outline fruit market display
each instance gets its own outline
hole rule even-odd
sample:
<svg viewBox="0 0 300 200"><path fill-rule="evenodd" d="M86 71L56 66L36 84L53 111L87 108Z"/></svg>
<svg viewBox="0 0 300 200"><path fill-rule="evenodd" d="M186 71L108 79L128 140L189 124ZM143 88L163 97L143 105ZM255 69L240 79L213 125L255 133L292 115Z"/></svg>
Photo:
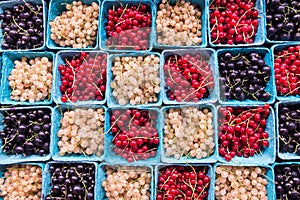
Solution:
<svg viewBox="0 0 300 200"><path fill-rule="evenodd" d="M117 0L0 0L0 199L7 200L206 200L214 199L227 200L300 200L300 28L300 1L293 0Z"/></svg>

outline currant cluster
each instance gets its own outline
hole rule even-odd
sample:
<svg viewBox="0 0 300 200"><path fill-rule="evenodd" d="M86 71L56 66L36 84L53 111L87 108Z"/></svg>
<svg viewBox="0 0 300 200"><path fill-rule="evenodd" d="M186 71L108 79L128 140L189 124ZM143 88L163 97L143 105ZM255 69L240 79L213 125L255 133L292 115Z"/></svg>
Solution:
<svg viewBox="0 0 300 200"><path fill-rule="evenodd" d="M155 157L157 153L157 149L159 144L159 139L158 130L156 127L158 117L158 113L156 111L137 109L131 109L121 110L115 109L117 110L112 110L110 120L111 131L113 135L113 152L117 155L121 156L129 162L140 160L145 160L151 157Z"/></svg>
<svg viewBox="0 0 300 200"><path fill-rule="evenodd" d="M276 89L278 93L279 96L291 96L300 95L300 56L299 52L300 50L300 45L295 45L297 46L290 46L281 50L277 51L275 50L274 60L274 64Z"/></svg>
<svg viewBox="0 0 300 200"><path fill-rule="evenodd" d="M300 41L300 5L298 0L292 0L288 1L282 0L271 0L267 1L266 12L267 34L267 39L278 41L278 40L285 41Z"/></svg>
<svg viewBox="0 0 300 200"><path fill-rule="evenodd" d="M201 200L208 199L210 184L210 177L206 175L208 171L207 167L193 166L168 166L160 169L159 172L156 200L172 200L176 199L183 200L189 200L196 199Z"/></svg>
<svg viewBox="0 0 300 200"><path fill-rule="evenodd" d="M114 167L116 166L105 166L106 179L101 183L105 191L105 195L108 200L150 200L151 195L150 191L152 178L151 171L146 167L140 167L120 166Z"/></svg>
<svg viewBox="0 0 300 200"><path fill-rule="evenodd" d="M296 200L300 199L300 191L299 187L300 181L300 170L299 165L295 164L291 165L277 165L274 167L275 175L275 183L276 195L276 199L285 199Z"/></svg>
<svg viewBox="0 0 300 200"><path fill-rule="evenodd" d="M66 164L58 163L51 163L48 170L51 175L50 188L51 186L50 192L45 198L45 200L57 200L59 199L72 200L76 199L81 200L94 200L95 184L95 164L79 163Z"/></svg>
<svg viewBox="0 0 300 200"><path fill-rule="evenodd" d="M147 50L149 47L150 36L152 23L151 7L145 4L140 3L139 5L135 5L123 4L117 7L113 6L113 7L109 9L106 16L104 16L107 21L105 24L105 27L107 38L106 44L109 49L138 50Z"/></svg>
<svg viewBox="0 0 300 200"><path fill-rule="evenodd" d="M268 200L268 192L267 188L268 180L271 177L266 176L267 172L267 168L263 167L258 167L236 166L217 166L216 169L215 195L215 200L232 199L247 200L251 199L252 200Z"/></svg>
<svg viewBox="0 0 300 200"><path fill-rule="evenodd" d="M242 156L247 158L263 151L263 149L269 146L269 134L265 130L267 121L270 111L270 106L266 104L267 105L255 107L221 107L219 111L221 117L219 121L221 124L219 127L219 155L225 158L226 161L230 161L233 157L238 156Z"/></svg>
<svg viewBox="0 0 300 200"><path fill-rule="evenodd" d="M209 6L210 11L209 18L210 25L211 43L216 44L230 44L228 45L237 44L249 44L254 43L255 35L256 35L259 23L259 12L255 6L256 0L243 0L233 1L211 0L210 7Z"/></svg>
<svg viewBox="0 0 300 200"><path fill-rule="evenodd" d="M0 131L0 136L2 140L3 144L2 143L3 152L9 155L14 154L20 154L26 156L33 155L37 155L44 156L49 153L50 140L51 124L51 110L47 109L31 109L29 110L18 110L12 111L10 110L3 113L4 118L3 121L4 125L4 129Z"/></svg>
<svg viewBox="0 0 300 200"><path fill-rule="evenodd" d="M1 47L4 49L27 49L38 48L44 45L44 40L43 14L43 5L37 5L30 3L26 2L26 3L18 5L13 6L12 8L8 8L4 10L0 15L0 20L2 21L1 26L3 37L3 41Z"/></svg>
<svg viewBox="0 0 300 200"><path fill-rule="evenodd" d="M210 68L209 58L208 58L200 53L197 53L193 55L186 54L181 56L177 55L170 55L165 59L165 63L163 67L164 72L164 76L166 84L165 89L166 89L167 97L172 100L179 102L197 102L202 99L209 97L210 93L214 86L214 81L213 74Z"/></svg>
<svg viewBox="0 0 300 200"><path fill-rule="evenodd" d="M247 99L259 101L267 101L271 98L271 94L266 91L267 84L270 80L271 72L271 68L266 64L264 60L263 55L253 52L248 54L249 53L234 55L229 52L221 54L218 58L220 79L220 91L221 96L220 98L226 101L229 100L237 100L242 101Z"/></svg>
<svg viewBox="0 0 300 200"><path fill-rule="evenodd" d="M82 52L76 56L71 59L65 59L65 65L62 64L57 67L59 71L61 76L61 83L60 90L62 94L61 99L62 102L72 101L70 102L84 101L95 100L100 101L105 98L106 82L106 75L107 55L99 53L90 53Z"/></svg>
<svg viewBox="0 0 300 200"><path fill-rule="evenodd" d="M300 116L299 103L296 104L280 104L279 107L278 111L279 135L279 152L284 153L295 153L300 156L300 134L299 136L300 128Z"/></svg>

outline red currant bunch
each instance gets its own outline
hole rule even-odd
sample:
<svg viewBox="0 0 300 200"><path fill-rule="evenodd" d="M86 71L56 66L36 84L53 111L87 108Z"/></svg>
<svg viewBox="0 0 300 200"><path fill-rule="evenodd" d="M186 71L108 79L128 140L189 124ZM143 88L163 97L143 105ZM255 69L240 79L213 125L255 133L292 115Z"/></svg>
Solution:
<svg viewBox="0 0 300 200"><path fill-rule="evenodd" d="M129 162L140 160L145 160L151 157L155 157L156 156L159 143L159 136L157 126L158 112L151 110L132 109L122 110L118 109L111 112L110 123L111 128L110 129L114 137L112 141L113 145L113 152L117 155L121 156Z"/></svg>
<svg viewBox="0 0 300 200"><path fill-rule="evenodd" d="M210 26L211 42L214 44L230 44L228 45L237 44L249 44L254 42L255 35L257 31L259 23L258 19L259 15L258 11L255 7L256 0L212 0L209 9L210 7Z"/></svg>
<svg viewBox="0 0 300 200"><path fill-rule="evenodd" d="M61 83L60 90L62 94L61 99L62 102L66 102L68 101L72 102L83 101L95 100L100 101L105 98L106 82L106 75L107 55L99 53L90 53L82 52L78 55L70 59L65 59L65 63L58 66L59 71L61 76Z"/></svg>
<svg viewBox="0 0 300 200"><path fill-rule="evenodd" d="M230 161L235 156L243 157L247 158L261 152L263 148L269 146L269 134L265 130L267 122L267 119L270 113L270 106L267 104L263 106L253 107L234 107L230 106L226 107L221 107L219 110L221 118L219 121L222 124L219 128L219 155L225 158L226 161Z"/></svg>
<svg viewBox="0 0 300 200"><path fill-rule="evenodd" d="M152 17L151 12L151 8L147 5L142 3L138 5L133 5L129 6L128 4L117 7L114 7L108 10L108 13L106 17L107 21L105 27L107 38L106 44L109 49L128 50L146 50L149 48L149 44L151 29Z"/></svg>
<svg viewBox="0 0 300 200"><path fill-rule="evenodd" d="M173 200L175 199L180 200L202 200L208 198L208 193L210 186L210 178L211 177L207 176L208 168L204 167L196 166L168 166L159 170L159 175L158 180L156 200Z"/></svg>
<svg viewBox="0 0 300 200"><path fill-rule="evenodd" d="M292 96L299 95L300 93L300 45L295 45L297 46L290 46L281 50L277 51L275 49L274 65L275 75L276 89L279 96Z"/></svg>
<svg viewBox="0 0 300 200"><path fill-rule="evenodd" d="M192 56L188 54L181 56L175 54L167 57L163 68L164 72L164 76L166 84L166 91L167 95L170 100L175 100L178 102L190 102L192 101L197 102L202 99L209 97L210 93L214 86L214 81L213 74L210 68L209 59L206 58L199 53Z"/></svg>

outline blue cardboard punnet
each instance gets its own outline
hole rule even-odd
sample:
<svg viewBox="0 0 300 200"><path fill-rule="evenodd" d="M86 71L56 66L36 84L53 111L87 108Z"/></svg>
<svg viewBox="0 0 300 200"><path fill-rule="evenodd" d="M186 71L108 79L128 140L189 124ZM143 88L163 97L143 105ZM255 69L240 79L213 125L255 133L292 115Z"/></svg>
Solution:
<svg viewBox="0 0 300 200"><path fill-rule="evenodd" d="M162 55L161 66L161 82L163 90L163 103L168 104L166 105L175 104L186 104L205 103L215 103L217 100L217 94L218 84L216 72L215 67L216 69L217 63L216 51L210 48L199 48L197 49L191 49L171 50L167 50L163 51ZM201 99L197 102L189 101L185 101L179 102L175 100L170 100L166 93L167 89L164 70L163 69L167 58L171 55L176 55L180 56L189 55L193 55L195 54L199 54L208 60L213 75L214 81L214 87L212 87L209 91L210 95L206 98Z"/></svg>
<svg viewBox="0 0 300 200"><path fill-rule="evenodd" d="M108 70L107 68L108 77L107 98L107 102L109 107L116 107L120 106L113 95L112 94L113 90L110 86L110 83L113 81L114 77L113 73L112 72L112 67L114 66L114 62L116 57L135 57L142 56L144 57L150 55L154 55L160 58L161 61L161 55L158 53L149 53L151 52L146 53L142 53L138 52L138 53L118 54L116 54L109 56L108 61ZM162 94L163 89L160 83L160 91L157 97L158 97L158 101L153 103L144 104L132 105L128 103L129 104L123 106L127 106L133 107L148 106L161 106L162 102ZM160 69L157 70L159 70L159 74L161 77Z"/></svg>
<svg viewBox="0 0 300 200"><path fill-rule="evenodd" d="M77 49L70 46L65 46L65 47L57 45L50 37L51 32L52 33L50 25L50 22L54 20L56 17L61 15L63 11L66 11L66 4L70 4L75 0L51 0L49 6L49 11L47 25L47 31L46 40L47 38L46 44L49 49L59 50L66 49ZM98 27L98 31L96 41L95 41L93 46L89 46L85 48L81 48L81 50L89 50L98 49L99 38L100 22L100 16L98 16L98 23L99 23ZM94 2L98 4L100 10L100 0L83 0L81 1L83 5L90 5Z"/></svg>
<svg viewBox="0 0 300 200"><path fill-rule="evenodd" d="M94 195L94 199L100 199L99 194L99 188L101 183L99 183L98 172L98 164L95 162L79 162L81 161L73 162L66 162L60 161L62 162L56 161L51 161L46 163L43 173L43 190L42 188L43 193L42 195L44 198L44 200L49 193L50 195L50 189L52 188L51 181L52 181L51 177L51 173L49 171L49 167L52 165L60 164L65 165L75 166L78 164L89 164L94 165L95 169L95 174L94 181L95 179Z"/></svg>
<svg viewBox="0 0 300 200"><path fill-rule="evenodd" d="M235 156L230 162L228 162L222 157L218 154L218 161L221 162L230 164L246 164L250 163L257 164L261 163L266 164L273 163L275 162L276 154L275 124L275 119L274 112L272 107L270 107L270 113L266 121L266 127L264 131L268 133L269 135L269 146L263 148L261 153L258 153L253 156L248 158ZM245 106L229 105L232 107L239 107L244 108L242 107L247 107L249 106ZM220 109L220 108L224 108L227 106L217 106L217 111L221 110ZM255 106L252 105L250 106L254 108L259 106ZM220 118L220 116L218 112L218 121ZM217 146L219 146L219 141L217 141ZM218 124L219 128L222 124Z"/></svg>
<svg viewBox="0 0 300 200"><path fill-rule="evenodd" d="M215 182L214 175L214 171L213 167L209 164L158 164L160 165L156 165L154 171L155 177L155 181L154 198L156 199L159 180L160 170L166 167L171 166L179 167L180 166L191 167L193 170L193 167L203 167L207 170L204 171L207 171L206 174L211 180L210 181L207 200L214 200L214 186ZM197 199L196 197L195 199Z"/></svg>
<svg viewBox="0 0 300 200"><path fill-rule="evenodd" d="M283 160L293 160L300 159L300 155L298 155L295 153L281 153L280 150L280 137L279 120L279 110L281 106L286 105L290 105L295 106L299 108L300 108L300 102L298 101L290 101L286 102L278 102L275 104L276 120L276 131L277 149L278 157ZM288 133L291 134L293 133Z"/></svg>
<svg viewBox="0 0 300 200"><path fill-rule="evenodd" d="M274 45L271 47L272 57L273 66L275 62L275 53L280 51L286 49L291 46L295 46L300 45L300 42L286 42L288 43ZM277 96L276 96L279 101L287 101L300 100L300 96L299 94L297 95L292 95L282 96L278 94L278 92L277 91Z"/></svg>
<svg viewBox="0 0 300 200"><path fill-rule="evenodd" d="M13 155L8 155L3 152L3 148L1 148L0 149L0 164L8 164L25 162L29 162L38 161L36 162L44 161L48 161L51 157L52 150L51 148L51 144L52 142L50 138L50 153L44 156L34 155L27 156L19 155L11 154ZM0 109L0 130L3 130L5 126L3 122L4 117L4 113L11 111L15 111L20 110L24 111L26 110L30 111L29 110L47 109L51 110L51 115L52 113L51 120L52 125L53 123L53 108L52 108L48 106L42 106L38 107L22 107L8 108L4 108ZM0 147L2 147L3 143L3 141L4 140L0 139ZM52 130L53 126L51 126L51 130L50 137L51 139Z"/></svg>
<svg viewBox="0 0 300 200"><path fill-rule="evenodd" d="M209 17L210 9L208 15L208 31L209 45L212 47L237 47L254 46L261 45L265 42L266 34L266 23L263 0L256 0L255 7L257 10L259 14L258 21L259 22L257 31L255 35L254 42L250 44L235 44L231 45L227 44L214 44L212 40L210 32L211 32L210 23L210 19ZM210 2L214 1L212 0L208 1Z"/></svg>
<svg viewBox="0 0 300 200"><path fill-rule="evenodd" d="M105 162L113 164L128 164L129 162L121 156L117 155L113 152L114 145L112 141L114 137L112 131L111 133L110 116L112 111L116 110L123 111L120 113L124 113L127 109L130 109L130 107L125 108L123 107L118 107L114 108L109 108L106 115L106 119L105 121L107 129L105 133L104 142L105 147L104 152L104 158ZM133 161L132 163L137 165L146 164L150 164L152 165L156 164L160 162L160 155L161 149L163 144L159 143L156 153L156 157L151 157L145 160L141 160ZM160 139L162 136L161 126L162 122L162 117L159 109L158 108L154 108L148 107L149 108L144 108L140 107L142 108L133 108L136 109L143 110L147 110L151 113L153 113L157 114L156 127Z"/></svg>
<svg viewBox="0 0 300 200"><path fill-rule="evenodd" d="M68 101L65 103L61 101L61 97L62 95L60 90L61 82L61 77L60 73L58 69L58 66L62 64L65 65L65 60L67 59L71 59L76 56L80 56L80 53L83 51L77 50L62 50L64 51L59 51L56 55L55 67L54 67L53 71L54 75L53 88L53 94L52 92L54 102L58 104L74 105L87 104L105 104L108 93L107 95L107 89L106 91L104 100L100 101L93 100L86 101L82 101L72 102ZM84 51L87 53L95 55L95 56L105 54L108 58L108 53L107 53L100 51ZM106 83L106 88L108 88L108 83Z"/></svg>
<svg viewBox="0 0 300 200"><path fill-rule="evenodd" d="M30 163L19 163L19 165L26 165L37 166L41 168L42 172L44 171L45 164L44 163L40 163L32 162ZM5 173L7 168L10 167L14 166L12 165L0 165L0 178L4 178L4 173ZM3 196L0 196L0 200L3 200L4 199ZM44 198L44 197L42 194L40 199L43 200ZM43 186L43 180L42 182L42 188ZM42 175L43 178L43 173Z"/></svg>
<svg viewBox="0 0 300 200"><path fill-rule="evenodd" d="M265 178L268 182L266 186L268 200L276 200L276 198L274 198L275 190L274 171L272 167L264 163L262 164L257 163L257 164L248 162L250 163L244 164L232 164L216 163L214 166L214 180L216 180L216 168L222 166L228 166L245 167L256 167L265 168L266 170L266 174L261 178Z"/></svg>
<svg viewBox="0 0 300 200"><path fill-rule="evenodd" d="M114 53L125 52L135 52L137 51L133 49L129 49L125 50L126 49L119 50L115 48L113 49L109 48L106 44L108 38L107 37L105 27L105 23L106 24L108 20L107 21L108 10L112 8L113 6L117 7L120 6L124 6L128 4L128 6L134 5L138 5L141 3L148 5L151 9L152 20L150 37L149 41L149 45L147 50L139 50L136 52L144 52L151 51L153 46L155 34L154 31L155 23L156 9L157 11L156 4L152 1L154 0L122 0L118 1L112 0L104 0L102 3L101 7L100 16L101 21L100 22L100 49L106 51Z"/></svg>
<svg viewBox="0 0 300 200"><path fill-rule="evenodd" d="M91 108L95 110L99 108L103 108L104 110L104 118L106 114L106 109L104 106L98 105L88 105L86 104L84 105L73 106L69 105L64 105L56 106L53 111L53 116L54 120L53 125L52 144L53 151L52 152L52 159L58 161L103 161L104 157L104 152L101 156L93 155L90 156L82 154L67 154L63 156L62 157L59 153L60 149L59 151L58 141L60 141L60 140L57 134L61 127L61 122L60 122L63 117L63 113L69 111L74 110L78 108L83 109L87 109ZM106 129L105 126L106 125L104 122L104 127L103 134Z"/></svg>
<svg viewBox="0 0 300 200"><path fill-rule="evenodd" d="M99 185L99 195L101 200L108 200L107 196L106 198L106 193L102 185L103 181L105 181L106 177L107 177L105 169L106 166L109 166L114 168L131 167L133 168L133 170L134 172L134 168L138 167L141 167L148 168L147 171L149 170L149 171L151 174L151 183L149 191L150 191L150 200L152 200L157 199L153 196L154 190L154 182L153 167L149 165L128 165L121 164L123 165L115 164L101 163L99 166L98 170L98 174L97 176L100 184ZM128 171L127 169L126 171Z"/></svg>
<svg viewBox="0 0 300 200"><path fill-rule="evenodd" d="M25 102L12 100L10 98L11 91L12 93L12 89L9 85L9 81L8 78L10 75L15 66L14 61L23 59L21 58L25 56L28 60L37 58L38 57L46 57L52 62L52 66L56 65L55 64L55 54L51 52L45 52L6 52L2 54L2 62L3 66L2 68L1 89L1 96L0 98L1 104L23 105L27 106L28 105L47 105L53 103L52 96L50 94L49 98L42 101L38 101L33 103L31 103L28 101L23 101ZM53 90L53 84L52 85L52 92ZM52 78L52 83L53 83L53 79Z"/></svg>
<svg viewBox="0 0 300 200"><path fill-rule="evenodd" d="M202 31L201 39L202 37L202 42L199 44L195 44L191 46L180 46L166 45L160 44L157 42L158 36L156 28L156 25L154 28L155 32L155 36L154 47L157 49L163 49L161 50L168 49L188 48L193 48L206 47L208 42L207 41L207 35L208 23L207 17L209 16L208 12L209 2L207 1L190 0L186 0L187 2L191 2L191 4L196 5L199 10L200 10L202 14L201 16L202 26L201 33ZM157 11L159 11L159 5L161 4L162 0L155 0L157 5ZM168 2L173 6L178 2L176 0L172 0ZM154 17L157 18L157 16Z"/></svg>
<svg viewBox="0 0 300 200"><path fill-rule="evenodd" d="M16 51L20 51L37 50L44 50L46 47L46 26L47 16L48 10L46 4L44 0L12 0L4 1L2 0L0 3L0 14L3 13L4 10L8 8L11 9L13 6L27 3L31 3L37 5L42 5L43 7L43 21L44 35L43 40L44 42L42 46L40 47L29 49L3 49L1 44L0 47L0 52L4 52L5 51L9 52ZM0 33L0 39L2 42L3 37L3 33L1 28ZM1 26L1 22L0 20L0 24Z"/></svg>
<svg viewBox="0 0 300 200"><path fill-rule="evenodd" d="M264 104L266 103L271 104L275 102L276 90L274 76L274 70L273 63L271 57L271 53L269 49L265 48L257 48L251 47L249 48L235 48L221 49L217 51L217 55L218 57L225 53L229 52L233 54L234 56L240 54L246 54L254 52L259 54L263 56L266 64L267 65L271 68L271 74L269 82L266 85L265 91L267 91L271 96L269 100L267 101L259 101L247 99L243 101L235 100L225 100L221 99L221 88L222 84L220 79L221 77L219 71L219 67L217 64L217 68L216 73L219 78L218 83L219 81L219 91L218 95L219 95L218 99L220 104L229 105L227 104L246 105L253 105Z"/></svg>
<svg viewBox="0 0 300 200"><path fill-rule="evenodd" d="M165 149L163 146L161 149L161 158L162 162L167 163L213 163L217 161L217 156L218 152L217 143L218 138L217 133L218 133L217 124L217 113L214 105L212 104L191 104L189 105L185 105L167 106L162 108L161 110L162 116L163 114L162 119L163 120L162 125L163 127L165 125L165 121L166 113L167 112L172 108L177 109L175 108L180 108L182 111L182 108L187 107L195 107L199 109L201 109L208 108L213 115L213 119L212 124L214 128L214 138L215 146L213 154L207 157L199 159L195 158L190 158L186 156L184 156L179 159L174 158L174 156L168 158L165 154ZM163 133L163 137L160 138L161 145L162 144L164 144L164 132ZM162 130L164 131L164 127Z"/></svg>

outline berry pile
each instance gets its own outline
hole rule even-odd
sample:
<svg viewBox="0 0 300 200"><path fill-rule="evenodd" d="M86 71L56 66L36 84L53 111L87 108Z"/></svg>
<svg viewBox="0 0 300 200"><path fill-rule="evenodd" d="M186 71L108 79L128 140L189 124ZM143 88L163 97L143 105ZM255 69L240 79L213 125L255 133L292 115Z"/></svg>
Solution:
<svg viewBox="0 0 300 200"><path fill-rule="evenodd" d="M106 44L109 49L128 50L147 50L149 47L150 36L152 23L151 7L145 4L141 3L137 5L122 4L119 6L113 6L107 11L107 15L103 16L107 21L105 24L105 27L107 38Z"/></svg>
<svg viewBox="0 0 300 200"><path fill-rule="evenodd" d="M295 103L297 104L279 104L278 115L278 119L279 127L278 125L279 133L279 152L284 153L295 153L300 156L300 134L299 136L300 128L300 116L299 103Z"/></svg>
<svg viewBox="0 0 300 200"><path fill-rule="evenodd" d="M287 1L283 0L267 0L266 13L267 35L268 40L281 41L300 41L300 5L298 0L291 0Z"/></svg>
<svg viewBox="0 0 300 200"><path fill-rule="evenodd" d="M151 157L155 157L157 155L157 151L159 143L159 136L157 127L158 113L153 110L131 109L121 110L117 109L111 111L110 122L111 127L110 129L112 133L113 137L112 141L113 145L113 152L117 155L121 156L129 162L140 160L145 160Z"/></svg>
<svg viewBox="0 0 300 200"><path fill-rule="evenodd" d="M165 153L166 157L174 157L175 159L179 159L182 157L195 158L199 159L207 157L213 154L215 145L214 140L213 114L209 108L200 109L196 107L184 107L182 108L171 108L165 113L164 138L164 145Z"/></svg>
<svg viewBox="0 0 300 200"><path fill-rule="evenodd" d="M170 100L180 102L197 102L202 99L208 98L214 86L214 79L213 74L210 68L210 56L206 55L202 55L205 53L197 53L193 55L188 54L184 55L178 55L174 54L169 56L165 59L165 63L163 67L164 72L164 76L166 84L165 88L167 96Z"/></svg>
<svg viewBox="0 0 300 200"><path fill-rule="evenodd" d="M208 171L208 167L192 166L168 166L160 169L159 172L157 190L156 200L172 200L176 199L185 200L190 200L194 199L201 200L208 199L210 185L210 181L211 181L209 176L207 176Z"/></svg>
<svg viewBox="0 0 300 200"><path fill-rule="evenodd" d="M158 101L158 96L160 92L160 77L159 73L160 65L160 57L153 54L147 56L129 57L115 57L112 68L113 79L109 86L113 89L112 94L116 100L118 104L123 105L130 103L131 105L135 105L144 104L154 103Z"/></svg>
<svg viewBox="0 0 300 200"><path fill-rule="evenodd" d="M300 95L300 52L299 54L300 49L300 45L296 45L294 46L290 46L281 50L276 50L275 48L274 57L274 64L276 87L277 92L278 96L291 96Z"/></svg>
<svg viewBox="0 0 300 200"><path fill-rule="evenodd" d="M16 5L11 8L5 9L1 15L0 13L0 20L2 21L1 26L2 31L3 39L1 46L4 49L30 49L42 47L44 43L44 38L43 15L43 5L37 5L30 3L25 2L19 5Z"/></svg>
<svg viewBox="0 0 300 200"><path fill-rule="evenodd" d="M256 0L248 0L230 1L232 2L217 0L211 0L210 7L209 6L210 11L209 20L210 24L211 44L230 44L228 45L236 44L249 44L254 43L255 36L257 32L259 23L259 12L255 6Z"/></svg>
<svg viewBox="0 0 300 200"><path fill-rule="evenodd" d="M300 191L299 187L300 183L300 169L299 165L294 164L296 165L277 165L274 167L275 175L275 183L276 195L276 199L283 199L296 200L300 199Z"/></svg>
<svg viewBox="0 0 300 200"><path fill-rule="evenodd" d="M152 178L151 171L146 167L139 167L119 166L115 167L106 165L105 167L106 179L101 183L105 191L105 195L108 200L150 200L151 195L150 191Z"/></svg>
<svg viewBox="0 0 300 200"><path fill-rule="evenodd" d="M77 199L78 200L94 200L95 186L95 173L96 169L94 164L76 163L69 164L55 163L51 163L49 167L49 171L51 175L49 185L51 187L50 192L45 198L45 200L56 200L60 199L71 200Z"/></svg>
<svg viewBox="0 0 300 200"><path fill-rule="evenodd" d="M3 113L3 117L4 129L0 131L0 137L2 140L2 144L3 152L9 155L16 154L27 156L32 155L37 155L44 156L49 153L50 140L51 124L51 109L25 109L12 111L8 110Z"/></svg>
<svg viewBox="0 0 300 200"><path fill-rule="evenodd" d="M219 127L219 155L225 158L226 161L230 161L233 157L238 156L242 156L246 158L262 152L265 148L269 146L269 134L265 130L267 122L267 119L270 113L270 106L266 104L267 105L255 107L221 107L219 110L220 118L219 122L222 124Z"/></svg>
<svg viewBox="0 0 300 200"><path fill-rule="evenodd" d="M156 25L157 39L157 43L162 45L183 46L187 46L198 45L202 43L202 22L201 18L202 14L201 12L201 8L197 8L196 5L188 1L183 0L179 1L172 5L171 3L166 0L163 0L161 4L159 5L159 9L157 13Z"/></svg>
<svg viewBox="0 0 300 200"><path fill-rule="evenodd" d="M42 196L42 171L41 167L32 165L12 165L7 167L4 173L4 177L0 178L0 195L1 199L6 200L18 200L16 199L23 200L40 200Z"/></svg>
<svg viewBox="0 0 300 200"><path fill-rule="evenodd" d="M105 96L106 86L106 75L107 55L105 54L93 52L93 53L82 52L76 56L69 59L65 59L65 64L60 64L58 67L61 77L61 83L60 90L62 94L61 99L62 102L66 102L68 101L72 102L83 101L95 100L99 101L104 100Z"/></svg>
<svg viewBox="0 0 300 200"><path fill-rule="evenodd" d="M254 52L248 53L240 53L236 56L229 52L228 52L220 55L218 57L220 80L220 98L225 101L230 100L236 100L243 101L247 99L251 100L262 101L267 101L271 98L271 94L266 91L267 84L270 82L271 70L270 66L265 63L263 55Z"/></svg>
<svg viewBox="0 0 300 200"><path fill-rule="evenodd" d="M268 193L267 186L269 177L267 175L267 169L263 167L255 167L233 166L217 166L216 169L215 195L216 200L230 199L249 200L249 199L254 200L268 200Z"/></svg>

